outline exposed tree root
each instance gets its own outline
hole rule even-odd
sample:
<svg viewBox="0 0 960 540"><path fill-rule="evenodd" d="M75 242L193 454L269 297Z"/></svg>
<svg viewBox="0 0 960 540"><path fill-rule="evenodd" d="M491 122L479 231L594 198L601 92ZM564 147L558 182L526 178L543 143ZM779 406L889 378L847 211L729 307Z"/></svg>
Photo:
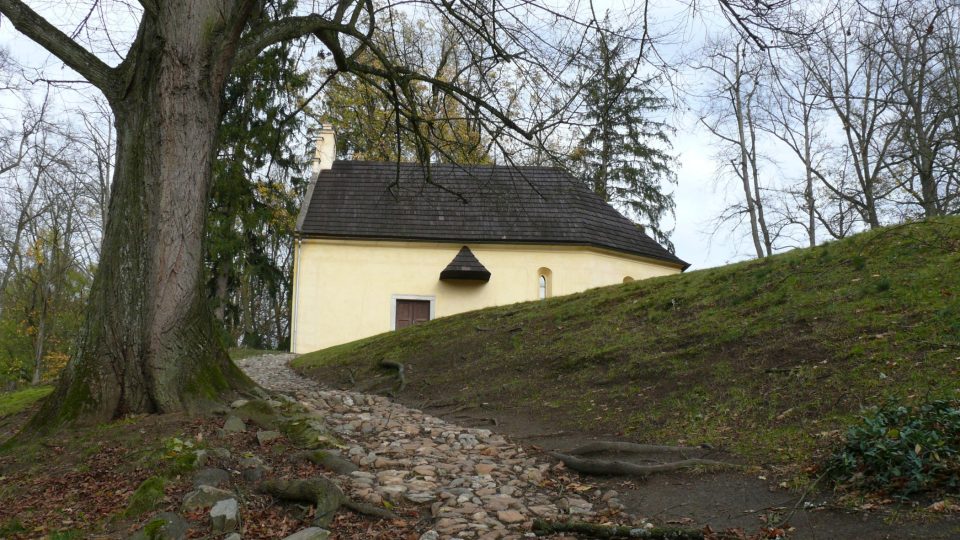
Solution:
<svg viewBox="0 0 960 540"><path fill-rule="evenodd" d="M482 406L474 403L469 403L467 404L463 404L456 407L449 411L445 411L440 414L451 416L464 411L474 409Z"/></svg>
<svg viewBox="0 0 960 540"><path fill-rule="evenodd" d="M471 422L477 425L488 424L495 426L500 425L497 419L493 417L473 417L466 415L459 415L452 418L456 419L459 418L458 423L465 423L465 421Z"/></svg>
<svg viewBox="0 0 960 540"><path fill-rule="evenodd" d="M371 378L360 384L356 384L352 389L353 391L363 393L369 393L369 392L383 383L387 380L393 378L387 375L380 375Z"/></svg>
<svg viewBox="0 0 960 540"><path fill-rule="evenodd" d="M704 536L703 532L698 530L674 528L654 528L650 529L625 526L602 525L583 522L548 522L540 519L534 521L532 530L538 536L543 536L560 533L573 533L593 538L634 538L654 540L702 540Z"/></svg>
<svg viewBox="0 0 960 540"><path fill-rule="evenodd" d="M310 503L316 506L316 514L315 523L322 527L329 525L336 511L342 506L362 514L394 520L397 516L388 510L371 505L350 500L335 483L324 477L317 477L312 479L284 480L267 480L260 483L257 490L281 500Z"/></svg>
<svg viewBox="0 0 960 540"><path fill-rule="evenodd" d="M309 461L325 469L341 475L347 475L359 469L353 462L342 457L338 452L327 450L309 450L307 451L299 452L290 457L295 460L304 460Z"/></svg>
<svg viewBox="0 0 960 540"><path fill-rule="evenodd" d="M405 369L402 363L389 360L381 360L380 367L396 370L396 376L399 384L395 392L398 393L403 391L406 385L405 374Z"/></svg>
<svg viewBox="0 0 960 540"><path fill-rule="evenodd" d="M398 519L397 515L387 509L370 504L347 499L343 502L343 506L357 513L369 516L377 517L383 519Z"/></svg>
<svg viewBox="0 0 960 540"><path fill-rule="evenodd" d="M670 452L681 453L706 450L711 449L705 446L693 447L642 444L617 441L595 441L580 446L566 453L568 455L579 456L603 452L634 453L659 453Z"/></svg>
<svg viewBox="0 0 960 540"><path fill-rule="evenodd" d="M537 433L524 435L512 436L511 439L517 439L522 440L526 439L549 438L564 436L569 432L562 430L554 432L546 433Z"/></svg>
<svg viewBox="0 0 960 540"><path fill-rule="evenodd" d="M561 461L569 468L581 473L599 475L614 475L647 476L651 474L674 471L689 468L700 465L729 467L735 465L730 463L704 459L685 459L677 461L652 465L640 465L623 461L587 459L550 451L550 455Z"/></svg>

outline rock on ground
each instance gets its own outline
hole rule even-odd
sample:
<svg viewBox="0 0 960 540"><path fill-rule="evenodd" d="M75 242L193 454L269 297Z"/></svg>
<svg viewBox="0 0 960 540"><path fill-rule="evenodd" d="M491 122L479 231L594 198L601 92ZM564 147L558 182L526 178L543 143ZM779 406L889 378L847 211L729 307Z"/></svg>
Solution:
<svg viewBox="0 0 960 540"><path fill-rule="evenodd" d="M184 496L182 507L183 512L190 512L199 509L210 507L223 500L235 498L233 492L205 485L201 485L200 487Z"/></svg>
<svg viewBox="0 0 960 540"><path fill-rule="evenodd" d="M209 514L213 531L221 533L232 531L237 528L239 516L239 506L236 499L231 498L219 501L212 508Z"/></svg>
<svg viewBox="0 0 960 540"><path fill-rule="evenodd" d="M282 540L326 540L330 537L330 532L324 529L317 527L312 527L310 528L304 529L286 537Z"/></svg>
<svg viewBox="0 0 960 540"><path fill-rule="evenodd" d="M182 540L186 538L189 527L188 523L184 518L177 514L169 512L164 512L157 515L144 524L144 527L131 537L134 540ZM156 522L162 522L162 525L154 529Z"/></svg>

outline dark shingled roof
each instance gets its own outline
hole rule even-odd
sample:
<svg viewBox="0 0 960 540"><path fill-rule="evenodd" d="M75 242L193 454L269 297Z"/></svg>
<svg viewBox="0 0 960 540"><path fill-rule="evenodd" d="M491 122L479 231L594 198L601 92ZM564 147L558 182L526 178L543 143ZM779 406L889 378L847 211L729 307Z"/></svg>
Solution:
<svg viewBox="0 0 960 540"><path fill-rule="evenodd" d="M463 246L451 262L440 274L440 280L458 279L482 281L486 282L490 280L491 274L480 262L467 246Z"/></svg>
<svg viewBox="0 0 960 540"><path fill-rule="evenodd" d="M468 166L435 164L431 168L431 183L426 182L425 168L419 164L352 161L335 161L331 169L321 171L308 194L310 199L296 230L305 237L322 237L474 243L515 243L588 245L620 251L666 262L685 268L689 265L662 247L580 182L561 169L544 167Z"/></svg>

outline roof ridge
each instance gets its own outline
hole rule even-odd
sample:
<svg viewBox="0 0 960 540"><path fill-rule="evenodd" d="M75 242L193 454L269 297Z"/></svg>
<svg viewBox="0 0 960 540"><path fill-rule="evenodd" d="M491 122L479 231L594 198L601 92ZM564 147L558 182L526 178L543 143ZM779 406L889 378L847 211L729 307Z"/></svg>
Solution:
<svg viewBox="0 0 960 540"><path fill-rule="evenodd" d="M532 166L527 168L492 164L476 165L434 164L439 170L432 182L427 182L421 163L401 163L400 190L395 189L397 162L339 161L314 177L312 197L305 204L304 218L296 230L306 236L414 239L420 240L592 245L676 264L685 268L687 264L665 249L568 171L557 167Z"/></svg>

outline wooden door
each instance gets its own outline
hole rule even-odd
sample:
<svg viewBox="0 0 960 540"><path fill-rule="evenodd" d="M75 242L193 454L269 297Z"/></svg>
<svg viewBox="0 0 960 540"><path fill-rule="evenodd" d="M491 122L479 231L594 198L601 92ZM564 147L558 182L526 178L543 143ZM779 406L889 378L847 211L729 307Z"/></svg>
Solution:
<svg viewBox="0 0 960 540"><path fill-rule="evenodd" d="M430 320L430 301L426 300L398 300L396 302L396 323L395 328L398 330L414 324L425 322Z"/></svg>

